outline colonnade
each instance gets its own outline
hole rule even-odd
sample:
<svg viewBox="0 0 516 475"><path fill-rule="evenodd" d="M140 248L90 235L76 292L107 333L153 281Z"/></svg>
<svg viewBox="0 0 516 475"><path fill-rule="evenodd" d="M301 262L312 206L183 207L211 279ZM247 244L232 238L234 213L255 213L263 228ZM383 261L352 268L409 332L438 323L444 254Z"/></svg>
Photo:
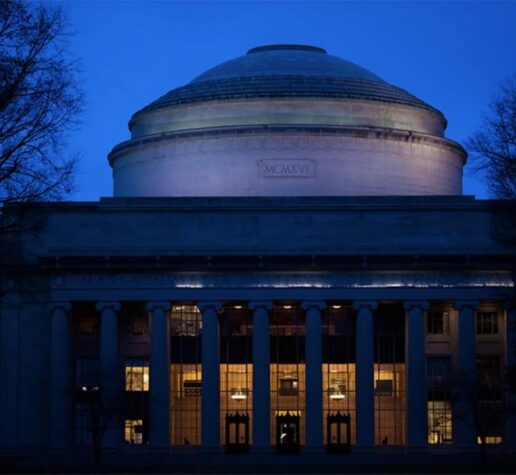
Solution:
<svg viewBox="0 0 516 475"><path fill-rule="evenodd" d="M429 306L428 301L408 300L403 302L406 313L406 421L407 449L419 450L427 446L427 393L426 389L425 312ZM70 331L70 302L56 302L51 305L51 445L56 448L67 448L71 442L72 412L72 377ZM156 449L170 446L170 333L168 313L171 308L171 301L148 302L147 308L151 316L150 370L150 445ZM356 451L367 451L374 448L375 415L374 398L374 330L373 317L378 305L377 301L357 300L352 303L356 313ZM222 306L222 302L202 301L197 304L202 316L202 448L208 451L220 449L220 361L218 313ZM252 334L253 392L253 451L268 450L270 446L270 381L269 316L273 301L250 301L247 306L252 313L253 330ZM306 301L301 303L306 316L305 366L306 370L306 451L323 449L322 330L322 313L326 306L325 301ZM96 307L100 314L100 327L101 409L109 412L123 386L119 362L117 313L120 309L120 302L98 302ZM454 306L459 311L458 328L458 365L466 376L474 381L476 368L475 331L475 311L479 305L477 301L455 301ZM470 447L476 444L475 428L466 421L459 421L454 426L454 440L460 447ZM103 434L103 448L114 448L120 444L120 423L114 419ZM508 332L508 338L514 339L514 332ZM512 307L512 322L516 317ZM514 340L508 346L514 348Z"/></svg>

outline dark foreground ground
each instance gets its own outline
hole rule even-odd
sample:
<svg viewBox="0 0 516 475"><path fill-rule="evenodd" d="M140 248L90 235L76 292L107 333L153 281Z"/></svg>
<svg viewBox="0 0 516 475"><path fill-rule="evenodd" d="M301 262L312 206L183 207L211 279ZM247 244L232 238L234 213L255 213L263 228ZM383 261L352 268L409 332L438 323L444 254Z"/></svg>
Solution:
<svg viewBox="0 0 516 475"><path fill-rule="evenodd" d="M134 452L115 452L103 454L100 466L94 466L91 452L78 452L72 453L68 451L41 454L27 453L0 453L0 473L5 474L92 474L96 473L109 474L155 474L194 475L209 474L251 475L276 474L301 475L306 474L373 475L380 474L403 475L413 474L422 475L481 474L516 474L516 454L503 451L494 451L487 453L485 461L480 453L428 452L421 453L387 452L343 454L330 454L322 453L297 455L261 454L233 455L198 453L194 454L160 453L139 450Z"/></svg>

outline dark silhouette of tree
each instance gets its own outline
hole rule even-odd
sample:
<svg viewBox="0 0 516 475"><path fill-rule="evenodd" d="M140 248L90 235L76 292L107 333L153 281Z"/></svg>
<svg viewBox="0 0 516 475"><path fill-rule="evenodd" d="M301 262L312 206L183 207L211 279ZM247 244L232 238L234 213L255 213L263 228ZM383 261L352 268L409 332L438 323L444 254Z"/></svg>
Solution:
<svg viewBox="0 0 516 475"><path fill-rule="evenodd" d="M60 199L71 190L76 161L76 157L65 154L66 134L77 125L78 116L82 109L83 97L77 83L77 62L71 58L67 49L67 40L70 33L63 11L55 5L9 0L0 0L0 219L5 212L5 205L14 202L29 202ZM8 213L9 217L0 220L3 234L20 229L22 218L14 213Z"/></svg>
<svg viewBox="0 0 516 475"><path fill-rule="evenodd" d="M480 129L470 137L466 144L473 162L474 169L484 175L487 181L489 191L492 197L503 201L493 204L494 219L493 224L494 237L499 241L513 246L516 245L516 73L500 85L499 91L493 96L484 115Z"/></svg>
<svg viewBox="0 0 516 475"><path fill-rule="evenodd" d="M453 418L454 424L459 423L473 428L478 438L478 446L481 463L486 463L490 444L489 438L495 436L504 436L504 427L510 417L516 413L516 407L514 403L516 392L516 384L514 367L509 367L499 374L487 374L477 368L477 377L473 382L460 371L455 373L449 381L449 386L453 408Z"/></svg>

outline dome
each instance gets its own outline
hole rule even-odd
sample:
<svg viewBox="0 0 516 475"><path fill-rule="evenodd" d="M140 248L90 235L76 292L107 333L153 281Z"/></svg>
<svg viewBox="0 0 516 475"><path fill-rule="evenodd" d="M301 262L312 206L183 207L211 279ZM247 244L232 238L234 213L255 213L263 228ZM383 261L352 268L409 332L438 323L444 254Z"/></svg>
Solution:
<svg viewBox="0 0 516 475"><path fill-rule="evenodd" d="M215 66L197 77L185 86L174 89L144 108L142 112L150 109L178 104L220 99L263 97L327 97L364 99L403 104L430 109L441 115L441 113L403 89L391 85L370 71L344 59L328 54L324 49L312 46L296 45L272 45L253 48L244 55Z"/></svg>
<svg viewBox="0 0 516 475"><path fill-rule="evenodd" d="M212 67L185 85L172 90L134 114L129 123L131 138L115 147L108 156L114 176L114 195L119 196L308 196L436 195L460 194L462 190L462 170L467 155L460 145L444 137L446 119L441 112L408 92L387 82L367 69L327 53L321 47L296 45L272 45L253 48L244 55Z"/></svg>

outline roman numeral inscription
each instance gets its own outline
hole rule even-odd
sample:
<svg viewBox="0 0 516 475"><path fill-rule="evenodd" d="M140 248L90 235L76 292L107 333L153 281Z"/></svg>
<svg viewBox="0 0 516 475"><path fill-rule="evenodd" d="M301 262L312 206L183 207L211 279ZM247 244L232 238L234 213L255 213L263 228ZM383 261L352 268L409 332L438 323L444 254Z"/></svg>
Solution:
<svg viewBox="0 0 516 475"><path fill-rule="evenodd" d="M289 159L273 159L269 160L258 160L259 170L259 176L266 178L306 178L315 177L315 167L316 163L315 160L303 159L299 160Z"/></svg>

